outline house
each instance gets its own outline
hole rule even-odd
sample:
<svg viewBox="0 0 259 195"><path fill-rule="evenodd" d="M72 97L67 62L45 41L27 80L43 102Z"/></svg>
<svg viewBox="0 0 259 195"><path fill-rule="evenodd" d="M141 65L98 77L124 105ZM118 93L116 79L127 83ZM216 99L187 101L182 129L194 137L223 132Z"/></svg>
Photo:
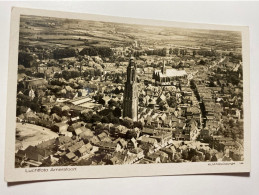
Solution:
<svg viewBox="0 0 259 195"><path fill-rule="evenodd" d="M69 111L70 109L70 107L66 105L62 106L61 107L61 111Z"/></svg>
<svg viewBox="0 0 259 195"><path fill-rule="evenodd" d="M177 130L173 132L173 138L177 141L181 141L179 140L184 141L189 141L190 139L190 130Z"/></svg>
<svg viewBox="0 0 259 195"><path fill-rule="evenodd" d="M65 157L66 159L70 161L74 161L76 159L76 155L72 152L70 152L66 154Z"/></svg>
<svg viewBox="0 0 259 195"><path fill-rule="evenodd" d="M132 139L128 142L127 147L130 148L137 148L138 144L135 138L133 137L134 138L130 138Z"/></svg>
<svg viewBox="0 0 259 195"><path fill-rule="evenodd" d="M231 150L236 148L236 143L233 141L229 141L222 143L224 146L225 151L227 148L228 150L231 149Z"/></svg>
<svg viewBox="0 0 259 195"><path fill-rule="evenodd" d="M74 129L76 130L72 133L77 136L81 134L83 131L82 132L81 127L80 127L76 129Z"/></svg>
<svg viewBox="0 0 259 195"><path fill-rule="evenodd" d="M89 129L88 128L84 128L84 131L83 129L82 133L79 134L79 137L84 140L85 144L87 141L90 141L88 140L94 136L93 132Z"/></svg>
<svg viewBox="0 0 259 195"><path fill-rule="evenodd" d="M44 141L36 146L38 149L45 149L48 150L46 149L52 150L56 145L55 146L56 139L54 138L46 141Z"/></svg>
<svg viewBox="0 0 259 195"><path fill-rule="evenodd" d="M165 101L166 101L167 98L166 97L164 94L161 94L159 98L157 100L158 102Z"/></svg>
<svg viewBox="0 0 259 195"><path fill-rule="evenodd" d="M162 148L161 151L167 154L169 159L172 160L173 160L174 155L175 151L170 148Z"/></svg>
<svg viewBox="0 0 259 195"><path fill-rule="evenodd" d="M98 135L96 136L101 140L99 141L103 141L107 136L108 138L108 134L105 132L103 132Z"/></svg>
<svg viewBox="0 0 259 195"><path fill-rule="evenodd" d="M24 162L27 166L32 167L38 167L42 165L42 162L32 160L28 160Z"/></svg>
<svg viewBox="0 0 259 195"><path fill-rule="evenodd" d="M118 143L110 142L106 142L102 141L97 144L101 150L110 152L119 151L121 148L119 144Z"/></svg>
<svg viewBox="0 0 259 195"><path fill-rule="evenodd" d="M76 155L80 157L84 156L85 155L89 154L93 147L92 146L89 142L88 144L84 145L75 152Z"/></svg>
<svg viewBox="0 0 259 195"><path fill-rule="evenodd" d="M64 144L69 143L72 141L71 137L67 136L60 136L56 138L56 143L55 144L59 146Z"/></svg>
<svg viewBox="0 0 259 195"><path fill-rule="evenodd" d="M52 126L52 130L59 133L63 133L67 131L69 125L65 123L61 122L60 123L56 123Z"/></svg>
<svg viewBox="0 0 259 195"><path fill-rule="evenodd" d="M146 158L150 160L154 163L161 163L160 155L156 153L151 153L153 154L149 154L145 157L148 157Z"/></svg>
<svg viewBox="0 0 259 195"><path fill-rule="evenodd" d="M163 122L162 121L161 119L160 121L158 117L157 119L151 122L151 125L155 127L160 128Z"/></svg>
<svg viewBox="0 0 259 195"><path fill-rule="evenodd" d="M84 145L84 143L81 139L81 141L76 143L73 145L67 148L69 149L66 149L70 152L74 152L80 148Z"/></svg>
<svg viewBox="0 0 259 195"><path fill-rule="evenodd" d="M39 162L41 162L44 158L48 157L51 153L51 151L50 150L40 149L39 149L35 146L28 146L24 151L26 157L25 158L29 160L33 160Z"/></svg>
<svg viewBox="0 0 259 195"><path fill-rule="evenodd" d="M120 145L121 149L123 149L127 148L127 141L122 138L119 138L115 140L114 143L118 143Z"/></svg>
<svg viewBox="0 0 259 195"><path fill-rule="evenodd" d="M172 117L166 117L163 121L163 126L166 127L171 128L173 124L171 118Z"/></svg>
<svg viewBox="0 0 259 195"><path fill-rule="evenodd" d="M112 164L113 165L118 164L116 165L120 164L124 164L127 157L125 153L120 152L116 152L108 161L108 164Z"/></svg>
<svg viewBox="0 0 259 195"><path fill-rule="evenodd" d="M134 148L130 150L131 153L136 154L137 158L139 159L144 158L144 151L140 148Z"/></svg>
<svg viewBox="0 0 259 195"><path fill-rule="evenodd" d="M83 122L75 122L77 123L73 123L73 124L69 126L67 130L70 132L74 132L75 130L76 129L84 126L85 123Z"/></svg>
<svg viewBox="0 0 259 195"><path fill-rule="evenodd" d="M145 143L155 145L157 145L157 140L156 139L143 136L142 136L139 138L138 139L141 143Z"/></svg>
<svg viewBox="0 0 259 195"><path fill-rule="evenodd" d="M108 137L106 137L103 139L101 140L104 142L112 142L112 139L111 138L107 136Z"/></svg>
<svg viewBox="0 0 259 195"><path fill-rule="evenodd" d="M42 78L37 78L30 80L26 80L24 84L25 86L25 88L30 89L37 89L43 87L48 84L47 80L46 80Z"/></svg>
<svg viewBox="0 0 259 195"><path fill-rule="evenodd" d="M94 137L88 138L88 139L90 143L97 146L100 141L98 137L96 136L92 136Z"/></svg>
<svg viewBox="0 0 259 195"><path fill-rule="evenodd" d="M149 135L154 135L155 131L154 129L147 128L143 128L142 132L143 136L144 134Z"/></svg>
<svg viewBox="0 0 259 195"><path fill-rule="evenodd" d="M126 158L124 160L124 164L132 164L137 161L139 160L139 159L136 154L133 154L127 153Z"/></svg>
<svg viewBox="0 0 259 195"><path fill-rule="evenodd" d="M19 164L23 162L26 158L26 155L24 150L18 150L15 155L15 163Z"/></svg>
<svg viewBox="0 0 259 195"><path fill-rule="evenodd" d="M222 161L233 161L230 157L226 156L223 156Z"/></svg>
<svg viewBox="0 0 259 195"><path fill-rule="evenodd" d="M235 150L231 150L229 153L229 157L235 161L242 161L243 159L243 154L239 151Z"/></svg>
<svg viewBox="0 0 259 195"><path fill-rule="evenodd" d="M169 157L168 154L162 151L157 151L156 154L158 154L160 158L160 160L163 164L164 163L168 162Z"/></svg>
<svg viewBox="0 0 259 195"><path fill-rule="evenodd" d="M45 159L44 160L42 163L42 166L52 166L56 164L59 160L59 158L55 157L52 155L51 155Z"/></svg>
<svg viewBox="0 0 259 195"><path fill-rule="evenodd" d="M162 144L169 142L170 139L172 139L172 133L170 132L160 132L155 135L150 137L151 138L153 138L157 140L157 142L160 142Z"/></svg>

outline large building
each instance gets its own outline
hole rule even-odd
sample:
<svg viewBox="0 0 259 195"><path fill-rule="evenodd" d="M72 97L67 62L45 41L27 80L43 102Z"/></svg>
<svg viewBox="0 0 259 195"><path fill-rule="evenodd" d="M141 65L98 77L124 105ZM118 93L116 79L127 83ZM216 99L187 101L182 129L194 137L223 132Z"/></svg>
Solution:
<svg viewBox="0 0 259 195"><path fill-rule="evenodd" d="M137 121L138 119L138 93L137 80L136 65L134 61L134 58L130 58L129 64L127 68L127 80L125 84L124 98L123 103L123 117L128 117L132 119L133 121Z"/></svg>
<svg viewBox="0 0 259 195"><path fill-rule="evenodd" d="M35 78L31 80L26 80L25 79L24 84L27 89L37 89L42 87L46 85L48 84L46 83L48 83L46 79L40 78Z"/></svg>
<svg viewBox="0 0 259 195"><path fill-rule="evenodd" d="M187 74L185 70L179 70L171 68L172 69L167 69L164 62L161 70L155 70L153 76L153 78L157 81L161 83L161 85L171 85L171 82L177 79L178 78L187 78Z"/></svg>

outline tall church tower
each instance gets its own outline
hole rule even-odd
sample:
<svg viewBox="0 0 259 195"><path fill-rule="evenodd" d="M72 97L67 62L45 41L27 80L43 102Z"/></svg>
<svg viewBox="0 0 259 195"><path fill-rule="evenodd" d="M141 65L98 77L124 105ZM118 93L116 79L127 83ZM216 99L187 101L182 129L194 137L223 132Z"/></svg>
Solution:
<svg viewBox="0 0 259 195"><path fill-rule="evenodd" d="M165 61L164 59L163 61L162 74L166 74L166 70Z"/></svg>
<svg viewBox="0 0 259 195"><path fill-rule="evenodd" d="M124 98L123 101L123 117L128 117L132 119L133 121L137 121L138 119L138 90L137 86L136 69L136 65L133 57L131 57L127 69L127 80L125 84Z"/></svg>

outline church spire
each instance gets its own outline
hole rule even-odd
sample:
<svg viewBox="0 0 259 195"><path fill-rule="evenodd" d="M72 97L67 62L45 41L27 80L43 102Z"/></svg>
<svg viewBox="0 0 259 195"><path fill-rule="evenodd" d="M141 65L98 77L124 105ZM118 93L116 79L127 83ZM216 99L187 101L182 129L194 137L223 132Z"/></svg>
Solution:
<svg viewBox="0 0 259 195"><path fill-rule="evenodd" d="M127 82L131 83L136 81L136 65L134 61L134 57L131 57L129 61L129 64L127 68Z"/></svg>

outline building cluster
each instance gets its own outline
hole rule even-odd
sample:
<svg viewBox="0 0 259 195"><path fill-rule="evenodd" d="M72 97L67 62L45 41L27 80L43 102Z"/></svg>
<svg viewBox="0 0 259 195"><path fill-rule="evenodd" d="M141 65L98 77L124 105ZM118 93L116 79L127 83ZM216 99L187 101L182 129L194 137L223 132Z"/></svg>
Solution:
<svg viewBox="0 0 259 195"><path fill-rule="evenodd" d="M123 58L118 63L98 56L89 56L66 58L59 60L36 60L39 66L26 68L20 64L18 71L17 100L17 123L25 124L30 123L56 133L57 137L24 147L21 140L21 145L17 144L16 153L16 167L80 165L133 164L214 161L222 161L243 160L243 122L242 97L243 89L240 68L242 71L242 63L237 64L229 62L226 57L204 57L192 54L193 50L183 53L175 54L166 50L165 56L149 55L143 55L129 59L128 56L141 47L137 41L130 47L123 47L111 48L115 56ZM239 76L239 83L235 80L227 82L231 73ZM141 44L143 52L146 45Z"/></svg>

